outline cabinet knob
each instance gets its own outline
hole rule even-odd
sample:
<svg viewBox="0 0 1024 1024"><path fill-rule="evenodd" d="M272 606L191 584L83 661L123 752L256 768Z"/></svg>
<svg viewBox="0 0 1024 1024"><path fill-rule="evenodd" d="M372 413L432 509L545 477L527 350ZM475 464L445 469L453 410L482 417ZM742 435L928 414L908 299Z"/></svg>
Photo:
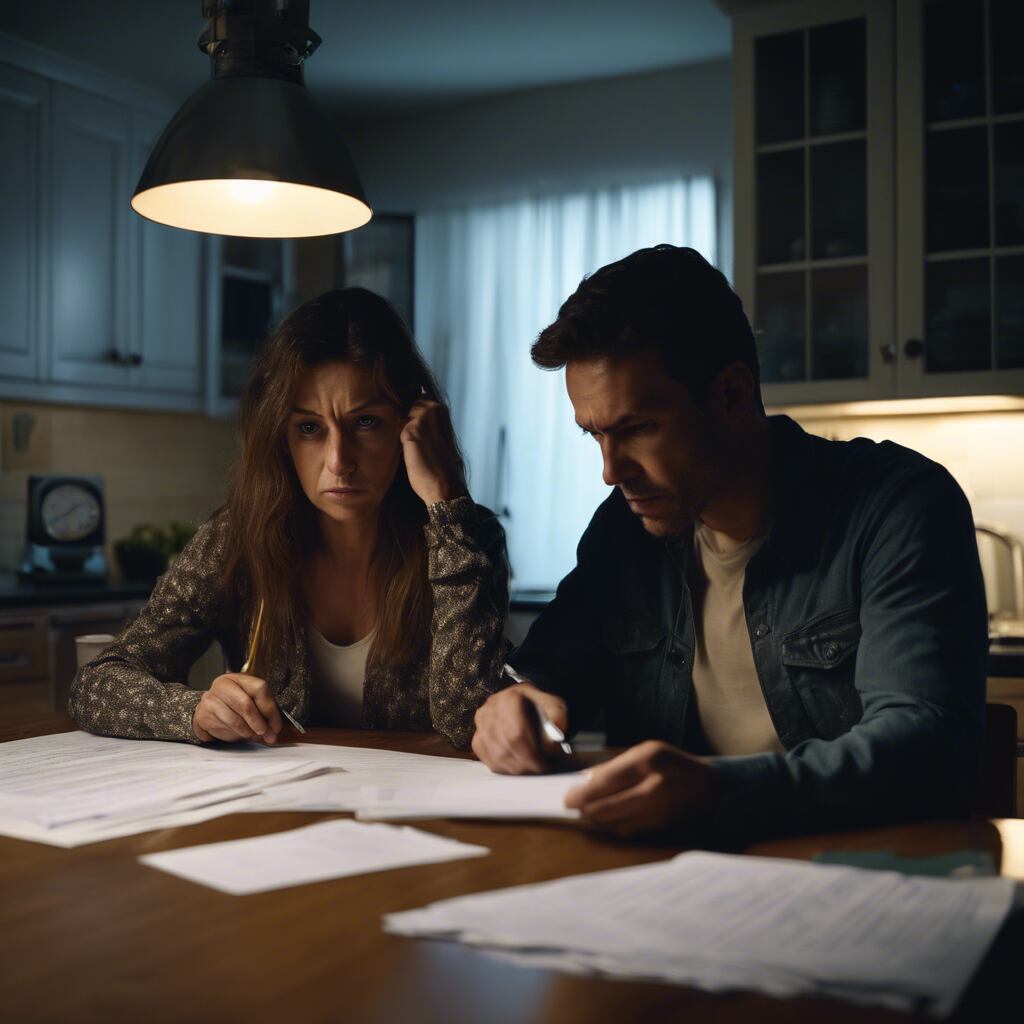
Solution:
<svg viewBox="0 0 1024 1024"><path fill-rule="evenodd" d="M118 349L111 349L108 353L108 357L109 361L117 365L125 365L125 357Z"/></svg>
<svg viewBox="0 0 1024 1024"><path fill-rule="evenodd" d="M127 364L130 366L139 366L142 362L142 355L138 353L131 353L127 358Z"/></svg>
<svg viewBox="0 0 1024 1024"><path fill-rule="evenodd" d="M880 346L879 349L883 362L888 365L894 363L896 358L896 348L893 343L889 343Z"/></svg>
<svg viewBox="0 0 1024 1024"><path fill-rule="evenodd" d="M907 358L912 359L920 358L923 354L925 349L925 344L921 339L911 338L906 341L904 345L904 353Z"/></svg>

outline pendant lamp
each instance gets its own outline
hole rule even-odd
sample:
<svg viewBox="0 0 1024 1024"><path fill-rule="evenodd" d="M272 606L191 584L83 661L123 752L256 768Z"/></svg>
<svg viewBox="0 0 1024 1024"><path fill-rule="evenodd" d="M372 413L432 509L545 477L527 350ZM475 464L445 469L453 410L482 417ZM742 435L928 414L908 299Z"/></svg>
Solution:
<svg viewBox="0 0 1024 1024"><path fill-rule="evenodd" d="M202 14L209 20L197 43L211 58L212 78L187 100L162 133L142 173L131 202L134 211L151 220L189 230L225 235L291 238L339 233L363 226L372 216L357 174L338 130L316 105L303 84L303 64L321 42L319 36L309 28L309 0L202 0Z"/></svg>

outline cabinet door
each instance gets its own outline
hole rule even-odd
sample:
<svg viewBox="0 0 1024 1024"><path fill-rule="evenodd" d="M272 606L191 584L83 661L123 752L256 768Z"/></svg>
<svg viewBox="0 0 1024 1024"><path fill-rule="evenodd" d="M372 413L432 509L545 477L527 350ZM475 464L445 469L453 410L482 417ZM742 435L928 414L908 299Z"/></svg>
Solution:
<svg viewBox="0 0 1024 1024"><path fill-rule="evenodd" d="M1018 0L962 0L956 4L902 0L897 6L899 148L898 152L900 392L908 396L1024 393L1024 73L1019 55L1024 44L1024 5Z"/></svg>
<svg viewBox="0 0 1024 1024"><path fill-rule="evenodd" d="M737 16L734 23L736 193L735 198L735 283L758 339L766 404L892 397L894 390L894 227L892 75L892 7L889 0L836 0L827 4L801 3L770 7Z"/></svg>
<svg viewBox="0 0 1024 1024"><path fill-rule="evenodd" d="M47 310L44 285L47 255L43 197L47 181L47 151L49 104L49 85L43 78L0 64L0 168L0 310L0 376L35 380L39 376Z"/></svg>
<svg viewBox="0 0 1024 1024"><path fill-rule="evenodd" d="M54 86L52 233L53 342L51 380L76 384L127 385L129 345L127 218L130 214L128 172L130 113L127 107L85 91L56 82Z"/></svg>
<svg viewBox="0 0 1024 1024"><path fill-rule="evenodd" d="M132 258L130 280L132 327L131 350L133 356L129 382L136 388L198 395L200 390L200 361L201 307L200 303L201 251L200 235L192 232L157 224L129 211ZM168 119L137 111L134 115L133 165L129 194L143 168L152 148Z"/></svg>

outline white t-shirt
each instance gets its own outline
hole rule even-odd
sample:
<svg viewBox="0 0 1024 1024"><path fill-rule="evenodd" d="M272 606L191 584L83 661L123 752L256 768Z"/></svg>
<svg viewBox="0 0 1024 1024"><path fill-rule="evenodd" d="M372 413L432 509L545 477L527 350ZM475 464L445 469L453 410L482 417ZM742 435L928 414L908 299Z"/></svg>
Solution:
<svg viewBox="0 0 1024 1024"><path fill-rule="evenodd" d="M352 645L337 645L329 643L310 621L307 630L312 681L312 702L316 725L357 728L361 727L363 694L367 657L376 629Z"/></svg>
<svg viewBox="0 0 1024 1024"><path fill-rule="evenodd" d="M746 541L738 541L697 522L694 533L694 547L698 571L702 570L705 581L702 599L695 605L696 649L693 666L693 682L701 725L713 753L720 755L740 755L783 750L768 711L755 666L743 604L743 587L747 565L765 541L766 535Z"/></svg>

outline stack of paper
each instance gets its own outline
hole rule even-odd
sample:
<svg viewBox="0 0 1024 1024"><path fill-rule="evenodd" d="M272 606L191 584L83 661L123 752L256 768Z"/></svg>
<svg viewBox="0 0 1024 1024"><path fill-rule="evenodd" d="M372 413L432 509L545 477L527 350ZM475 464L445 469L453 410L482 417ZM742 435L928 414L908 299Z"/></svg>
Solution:
<svg viewBox="0 0 1024 1024"><path fill-rule="evenodd" d="M240 811L351 811L370 818L459 817L569 818L578 816L561 805L566 791L580 780L579 774L517 778L495 775L477 761L373 749L297 743L274 747L251 744L209 747L166 742L116 739L75 732L0 744L0 834L68 847L156 829L185 825Z"/></svg>
<svg viewBox="0 0 1024 1024"><path fill-rule="evenodd" d="M0 744L0 834L69 847L158 828L192 823L231 812L237 803L283 783L316 777L330 769L300 756L274 756L270 750L221 750L171 743L115 739L74 732Z"/></svg>
<svg viewBox="0 0 1024 1024"><path fill-rule="evenodd" d="M489 849L406 827L362 824L349 820L333 820L286 832L248 839L216 843L142 856L139 861L177 876L236 896L376 871L488 855Z"/></svg>
<svg viewBox="0 0 1024 1024"><path fill-rule="evenodd" d="M939 1016L951 1012L1006 916L1014 894L1010 879L945 880L773 859L691 852L659 864L590 874L438 902L420 910L386 916L385 930L401 935L458 939L532 966L661 980L717 991L752 989L779 996L822 995L907 1010L921 1008Z"/></svg>

